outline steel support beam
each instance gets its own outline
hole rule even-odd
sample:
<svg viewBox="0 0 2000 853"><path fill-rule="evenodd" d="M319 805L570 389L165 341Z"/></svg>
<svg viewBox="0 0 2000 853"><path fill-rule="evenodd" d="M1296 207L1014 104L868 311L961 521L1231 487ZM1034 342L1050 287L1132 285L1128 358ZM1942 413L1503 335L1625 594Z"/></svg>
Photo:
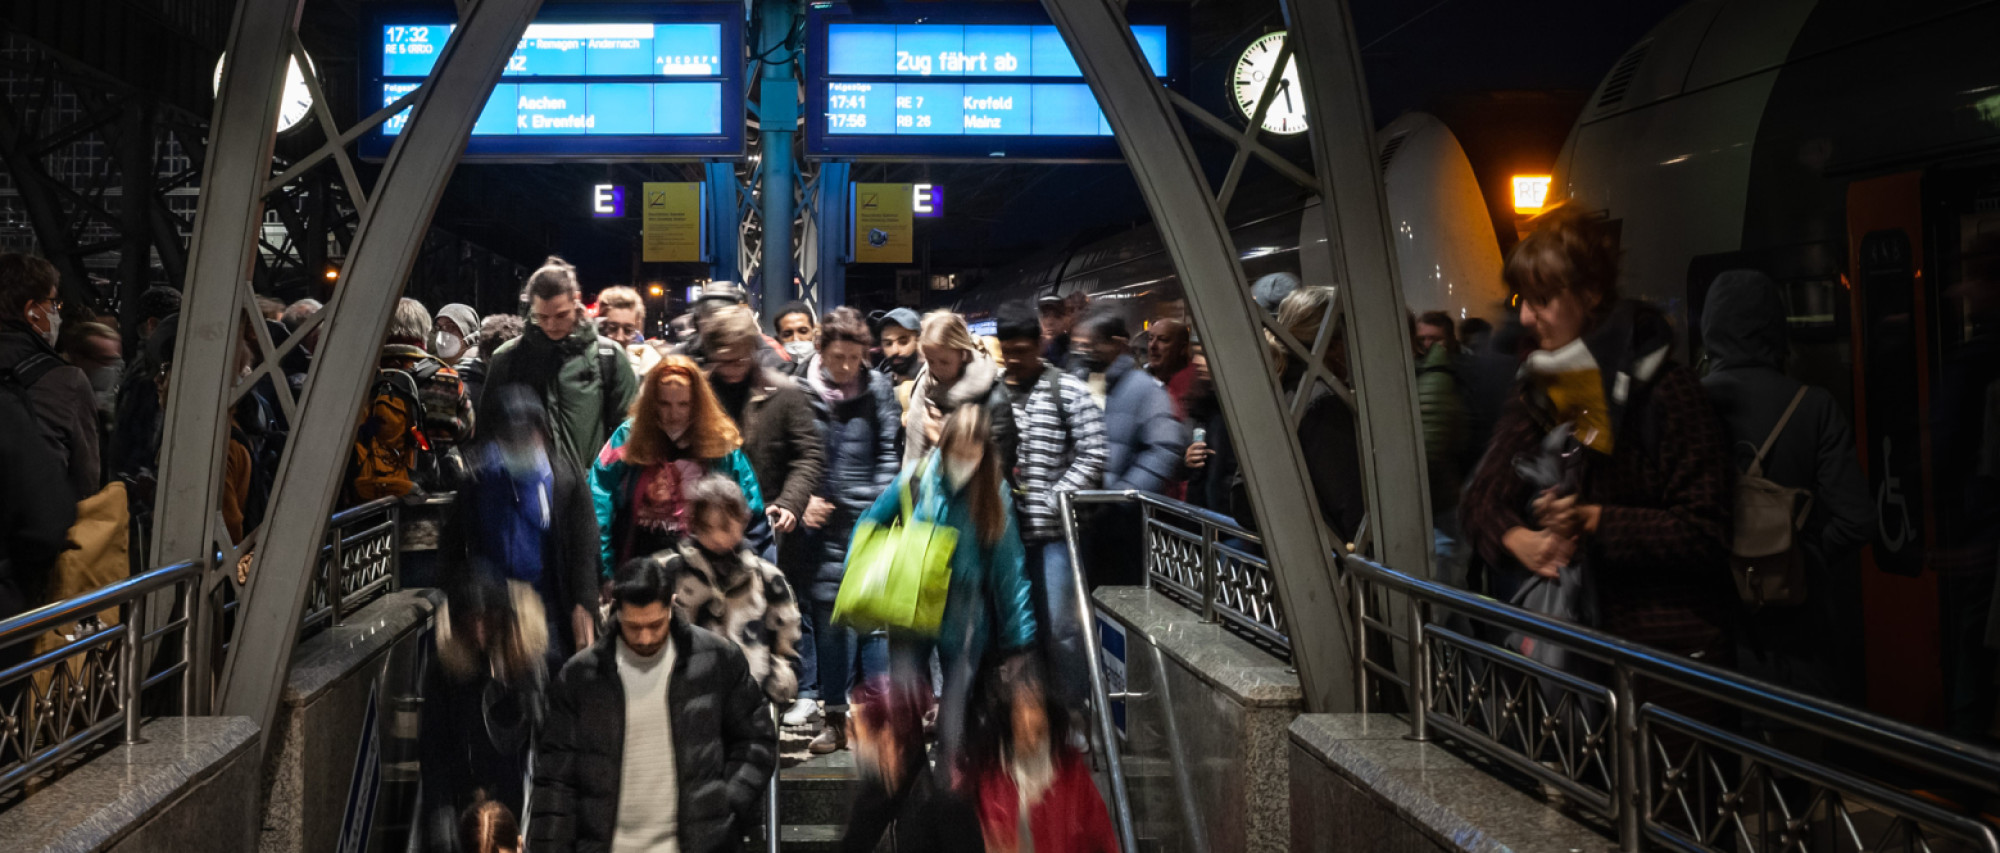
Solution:
<svg viewBox="0 0 2000 853"><path fill-rule="evenodd" d="M709 162L704 165L707 206L709 251L712 281L742 282L740 261L742 226L740 199L741 193L733 162Z"/></svg>
<svg viewBox="0 0 2000 853"><path fill-rule="evenodd" d="M475 120L502 73L505 64L540 5L540 0L479 0L454 31L385 164L357 230L305 392L289 445L314 451L287 453L278 473L279 488L272 498L264 530L270 531L259 551L239 614L240 628L225 671L223 713L250 717L269 733L285 679L330 511L347 462L344 453L323 450L346 447L352 438L355 418L373 376L385 330L449 178L461 156Z"/></svg>
<svg viewBox="0 0 2000 853"><path fill-rule="evenodd" d="M238 4L230 38L230 50L210 127L200 200L195 219L172 378L166 402L151 566L190 560L208 563L226 538L219 525L218 512L229 404L241 313L238 299L260 236L265 181L269 174L287 52L304 0L269 0ZM194 714L209 714L214 607L203 606L194 611L197 650L188 674L196 683ZM204 601L215 580L213 572L203 585Z"/></svg>
<svg viewBox="0 0 2000 853"><path fill-rule="evenodd" d="M1321 192L1325 233L1346 314L1346 337L1357 403L1356 431L1375 558L1381 563L1424 578L1434 575L1432 526L1420 419L1414 385L1414 356L1408 332L1408 310L1396 268L1360 56L1346 0L1285 0L1283 5L1308 107L1310 143Z"/></svg>
<svg viewBox="0 0 2000 853"><path fill-rule="evenodd" d="M795 214L794 187L798 173L793 150L793 137L798 124L797 83L794 73L796 54L788 43L799 11L795 0L761 0L758 52L765 57L760 85L759 113L762 166L762 208L763 236L760 267L762 310L768 324L776 321L770 314L797 296L792 285L793 268L792 222Z"/></svg>
<svg viewBox="0 0 2000 853"><path fill-rule="evenodd" d="M823 311L846 304L845 283L845 257L848 222L851 166L846 163L829 161L822 164L816 184L814 239L808 250L813 252L813 274L818 280L819 309Z"/></svg>
<svg viewBox="0 0 2000 853"><path fill-rule="evenodd" d="M1242 459L1252 502L1266 536L1265 549L1277 573L1307 710L1339 711L1353 702L1349 642L1337 599L1331 541L1320 520L1297 436L1287 415L1280 388L1266 360L1260 309L1253 302L1233 241L1166 90L1151 73L1116 0L1043 0L1103 108L1182 282L1209 355L1215 383L1237 446L1260 448Z"/></svg>

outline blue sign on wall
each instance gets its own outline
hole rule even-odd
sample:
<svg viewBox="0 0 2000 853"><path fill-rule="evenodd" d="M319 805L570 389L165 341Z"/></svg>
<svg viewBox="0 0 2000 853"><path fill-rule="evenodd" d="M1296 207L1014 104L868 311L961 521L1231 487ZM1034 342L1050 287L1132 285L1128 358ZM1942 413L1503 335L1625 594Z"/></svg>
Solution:
<svg viewBox="0 0 2000 853"><path fill-rule="evenodd" d="M726 6L629 4L614 7L558 6L529 26L473 128L465 160L654 159L677 156L729 156L743 151L741 17ZM363 25L362 91L379 93L384 107L414 90L434 68L455 26L427 10L383 13ZM410 110L405 110L362 139L363 157L383 158L406 125Z"/></svg>
<svg viewBox="0 0 2000 853"><path fill-rule="evenodd" d="M1035 6L889 5L884 13L864 16L834 11L814 11L808 21L808 154L837 157L1091 159L1117 156L1111 129L1059 32ZM1177 63L1172 26L1154 10L1133 9L1134 37L1153 72L1171 85Z"/></svg>

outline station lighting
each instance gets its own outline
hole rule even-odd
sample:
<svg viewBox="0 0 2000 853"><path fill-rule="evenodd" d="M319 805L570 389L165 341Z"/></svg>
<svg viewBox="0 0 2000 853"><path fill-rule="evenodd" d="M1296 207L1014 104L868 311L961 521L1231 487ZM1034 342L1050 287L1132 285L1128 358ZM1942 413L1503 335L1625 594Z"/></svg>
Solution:
<svg viewBox="0 0 2000 853"><path fill-rule="evenodd" d="M339 270L336 268L328 268L325 272L324 276L326 280L331 281L337 280L339 276Z"/></svg>
<svg viewBox="0 0 2000 853"><path fill-rule="evenodd" d="M1552 180L1551 175L1516 175L1512 177L1513 207L1516 214L1531 215L1540 213L1545 207Z"/></svg>
<svg viewBox="0 0 2000 853"><path fill-rule="evenodd" d="M652 283L648 290L649 295L656 298L664 296L664 287L658 283Z"/></svg>

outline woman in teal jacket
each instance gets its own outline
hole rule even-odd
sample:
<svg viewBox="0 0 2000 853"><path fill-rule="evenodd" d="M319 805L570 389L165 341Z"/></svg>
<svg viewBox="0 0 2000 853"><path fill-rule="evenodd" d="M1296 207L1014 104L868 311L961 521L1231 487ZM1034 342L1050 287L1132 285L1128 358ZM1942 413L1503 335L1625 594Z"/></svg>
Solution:
<svg viewBox="0 0 2000 853"><path fill-rule="evenodd" d="M926 678L930 651L937 648L945 674L937 720L940 767L951 767L958 753L967 699L975 676L989 646L1006 653L1034 647L1036 620L1023 567L1024 553L991 437L991 423L984 407L965 406L953 413L943 428L940 446L916 465L906 468L857 523L856 541L862 541L871 525L890 525L901 512L901 494L911 488L912 520L948 526L959 533L951 561L951 580L937 638L890 635L891 672L900 683L914 683ZM922 748L921 733L910 733L899 741Z"/></svg>
<svg viewBox="0 0 2000 853"><path fill-rule="evenodd" d="M648 372L630 409L629 418L615 430L592 464L590 483L599 528L603 578L607 581L613 568L629 559L676 547L688 529L686 488L707 474L718 473L735 480L745 495L752 519L763 519L763 500L736 426L719 404L698 366L686 356L668 355Z"/></svg>

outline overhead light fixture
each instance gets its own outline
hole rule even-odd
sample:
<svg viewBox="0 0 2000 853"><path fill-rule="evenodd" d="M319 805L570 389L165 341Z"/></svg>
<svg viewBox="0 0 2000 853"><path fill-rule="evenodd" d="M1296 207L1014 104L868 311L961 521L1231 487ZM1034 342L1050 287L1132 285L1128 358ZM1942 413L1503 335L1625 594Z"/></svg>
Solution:
<svg viewBox="0 0 2000 853"><path fill-rule="evenodd" d="M326 280L331 281L337 280L339 276L339 270L336 268L330 268L325 271L325 276Z"/></svg>
<svg viewBox="0 0 2000 853"><path fill-rule="evenodd" d="M1552 182L1552 175L1516 175L1512 177L1513 205L1515 213L1525 215L1538 214L1544 210Z"/></svg>
<svg viewBox="0 0 2000 853"><path fill-rule="evenodd" d="M649 295L656 298L664 295L664 289L662 285L658 283L654 283L649 288Z"/></svg>

